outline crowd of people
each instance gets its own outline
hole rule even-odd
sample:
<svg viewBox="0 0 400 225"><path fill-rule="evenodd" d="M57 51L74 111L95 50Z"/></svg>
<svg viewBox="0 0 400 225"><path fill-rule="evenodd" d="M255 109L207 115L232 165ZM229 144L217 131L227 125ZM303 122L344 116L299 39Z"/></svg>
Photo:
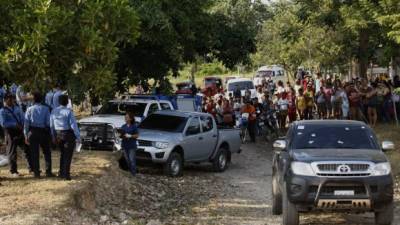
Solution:
<svg viewBox="0 0 400 225"><path fill-rule="evenodd" d="M395 121L399 112L399 97L393 93L393 90L400 87L400 81L399 76L395 76L392 80L386 77L379 77L369 80L365 78L356 78L349 81L344 81L337 77L327 75L324 79L320 72L312 76L306 73L297 76L293 85L289 82L285 83L281 81L274 83L272 79L267 78L262 81L262 85L256 86L257 94L253 97L250 91L246 90L244 96L238 89L227 95L222 92L210 97L204 97L202 111L212 114L221 125L241 126L240 125L242 114L251 115L246 119L248 132L254 143L258 127L257 123L261 115L272 112L276 112L277 127L284 132L289 123L298 120L325 119L347 119L364 121L372 127L376 126L378 122L387 123Z"/></svg>
<svg viewBox="0 0 400 225"><path fill-rule="evenodd" d="M45 176L50 177L55 176L52 171L52 159L51 148L58 148L60 151L60 165L58 177L67 180L71 180L70 171L71 163L73 154L76 144L80 142L80 135L78 126L73 111L69 105L70 101L67 95L61 89L59 84L45 95L39 92L33 92L29 93L25 92L21 86L13 84L5 88L3 85L0 89L0 122L2 134L10 167L10 172L13 177L20 176L17 164L17 147L23 149L29 172L36 178L41 178L41 173L39 159L40 154L39 149L42 149L45 160Z"/></svg>

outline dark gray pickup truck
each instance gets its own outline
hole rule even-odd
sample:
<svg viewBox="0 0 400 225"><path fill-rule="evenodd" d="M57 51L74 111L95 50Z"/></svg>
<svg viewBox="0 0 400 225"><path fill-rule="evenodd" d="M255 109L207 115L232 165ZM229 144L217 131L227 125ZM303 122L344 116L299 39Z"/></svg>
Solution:
<svg viewBox="0 0 400 225"><path fill-rule="evenodd" d="M354 212L358 213L369 212L375 213L375 224L391 224L393 219L393 178L391 172L391 167L383 151L395 148L392 142L384 141L380 147L374 133L365 123L353 121L326 121L301 121L293 123L290 127L285 138L274 142L275 152L273 162L273 179L272 183L273 195L273 214L277 215L282 214L283 225L299 225L299 213L314 211L343 212Z"/></svg>

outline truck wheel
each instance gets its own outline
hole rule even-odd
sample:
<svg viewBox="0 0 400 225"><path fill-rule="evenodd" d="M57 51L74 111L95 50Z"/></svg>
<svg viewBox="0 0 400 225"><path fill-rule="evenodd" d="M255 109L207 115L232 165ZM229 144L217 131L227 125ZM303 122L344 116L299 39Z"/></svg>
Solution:
<svg viewBox="0 0 400 225"><path fill-rule="evenodd" d="M229 164L228 154L228 150L222 147L221 147L218 152L216 156L213 161L213 166L215 171L218 172L222 172L226 170L228 168Z"/></svg>
<svg viewBox="0 0 400 225"><path fill-rule="evenodd" d="M276 176L273 176L272 181L272 214L275 215L281 215L282 213L282 194L278 186L278 182L275 177Z"/></svg>
<svg viewBox="0 0 400 225"><path fill-rule="evenodd" d="M169 157L163 169L165 175L173 177L182 176L183 164L182 158L180 154L176 152L172 152Z"/></svg>
<svg viewBox="0 0 400 225"><path fill-rule="evenodd" d="M386 206L384 210L377 212L375 212L375 224L380 225L388 225L392 224L394 213L394 206L392 201L390 204Z"/></svg>
<svg viewBox="0 0 400 225"><path fill-rule="evenodd" d="M282 192L283 190L283 214L282 212L283 225L298 225L299 223L299 214L297 210L295 205L289 201L287 194L287 191L286 184L285 182Z"/></svg>

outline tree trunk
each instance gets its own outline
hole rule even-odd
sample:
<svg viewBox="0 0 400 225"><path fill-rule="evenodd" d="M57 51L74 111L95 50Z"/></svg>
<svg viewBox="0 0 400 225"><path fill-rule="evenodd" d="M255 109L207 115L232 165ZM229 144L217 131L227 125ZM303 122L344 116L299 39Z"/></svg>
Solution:
<svg viewBox="0 0 400 225"><path fill-rule="evenodd" d="M367 29L361 29L359 33L359 55L358 53L359 61L359 67L360 77L365 78L367 78L368 61L369 57L368 54L369 34Z"/></svg>

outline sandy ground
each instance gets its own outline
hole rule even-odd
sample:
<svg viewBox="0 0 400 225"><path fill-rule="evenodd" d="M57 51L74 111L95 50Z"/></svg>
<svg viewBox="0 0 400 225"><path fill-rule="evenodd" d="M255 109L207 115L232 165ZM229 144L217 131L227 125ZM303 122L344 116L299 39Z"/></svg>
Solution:
<svg viewBox="0 0 400 225"><path fill-rule="evenodd" d="M114 161L116 157L112 153L96 152L87 152L74 155L73 181L61 181L55 178L35 180L22 168L21 173L25 176L18 178L10 178L6 167L0 168L1 185L0 190L0 224L115 224L143 224L147 225L174 224L222 224L231 225L240 224L257 225L266 224L270 225L281 224L281 216L271 216L271 169L272 151L270 147L264 144L247 144L242 147L243 153L233 156L230 168L223 173L213 173L209 165L192 165L187 167L183 177L173 179L164 177L159 168L140 168L140 174L133 179L128 173L119 170ZM302 224L324 225L333 224L374 224L373 214L348 215L326 214L306 214L301 217ZM395 220L394 224L400 224L399 192L397 192ZM55 153L54 162L56 165L58 157Z"/></svg>

